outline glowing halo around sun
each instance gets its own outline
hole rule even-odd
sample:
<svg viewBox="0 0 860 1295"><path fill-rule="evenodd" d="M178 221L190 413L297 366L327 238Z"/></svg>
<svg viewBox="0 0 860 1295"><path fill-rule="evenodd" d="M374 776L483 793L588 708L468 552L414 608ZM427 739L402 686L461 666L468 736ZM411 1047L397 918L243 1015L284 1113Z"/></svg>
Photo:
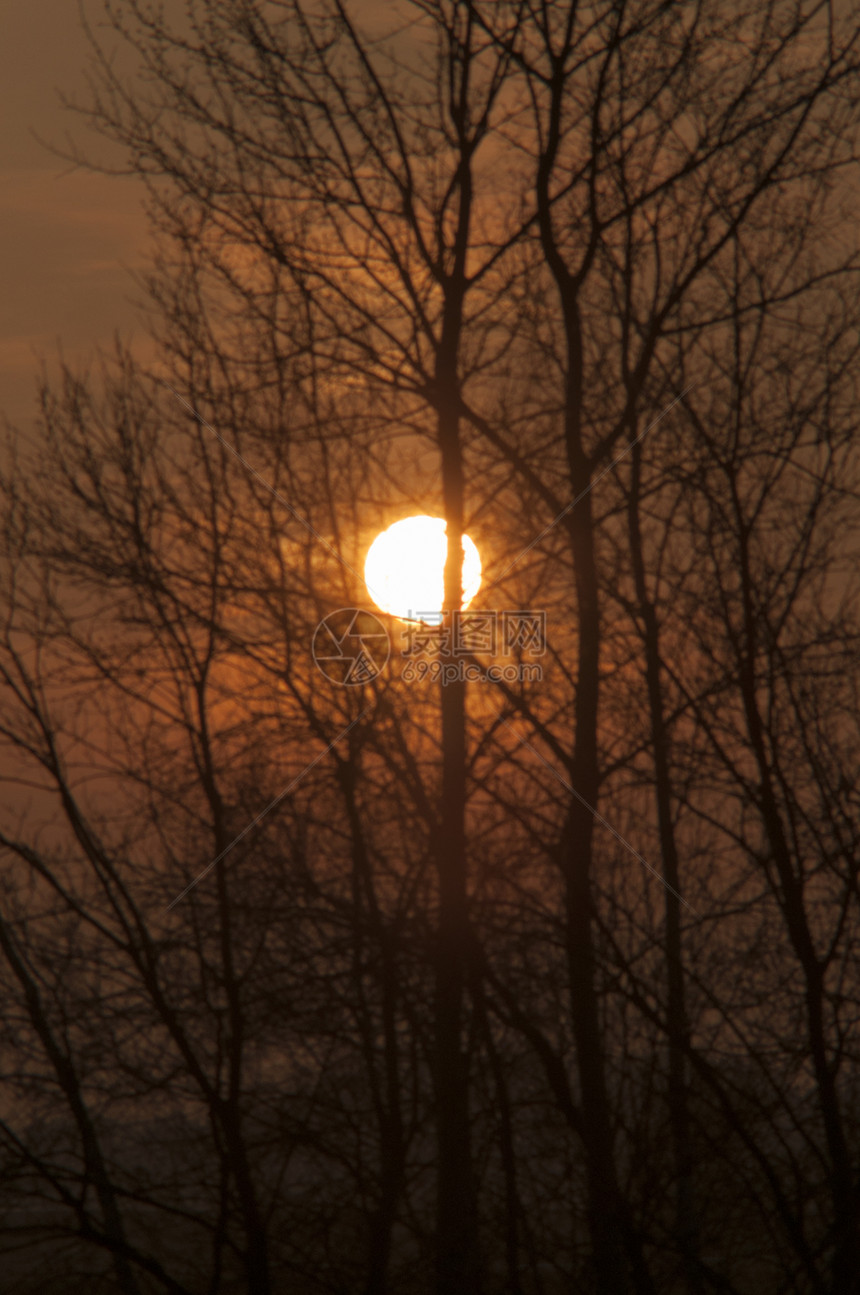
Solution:
<svg viewBox="0 0 860 1295"><path fill-rule="evenodd" d="M444 570L447 553L446 520L423 515L399 520L375 538L367 554L364 572L366 585L373 600L381 610L405 620L421 620L427 623L439 623L444 602ZM479 589L481 582L481 562L477 548L469 536L464 534L462 538L463 558L462 580L463 590L462 608L467 607Z"/></svg>

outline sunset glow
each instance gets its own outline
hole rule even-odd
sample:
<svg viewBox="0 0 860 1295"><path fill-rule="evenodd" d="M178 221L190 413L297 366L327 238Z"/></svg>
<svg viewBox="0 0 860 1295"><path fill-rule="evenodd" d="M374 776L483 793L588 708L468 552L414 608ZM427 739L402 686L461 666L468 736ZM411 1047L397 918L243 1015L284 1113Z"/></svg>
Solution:
<svg viewBox="0 0 860 1295"><path fill-rule="evenodd" d="M439 623L444 600L444 570L447 553L446 523L444 519L426 516L413 516L397 522L376 537L367 554L364 574L367 587L374 602L381 610L404 619L419 619L429 623ZM469 536L462 536L463 558L462 580L463 590L462 608L468 607L481 585L481 562L477 548Z"/></svg>

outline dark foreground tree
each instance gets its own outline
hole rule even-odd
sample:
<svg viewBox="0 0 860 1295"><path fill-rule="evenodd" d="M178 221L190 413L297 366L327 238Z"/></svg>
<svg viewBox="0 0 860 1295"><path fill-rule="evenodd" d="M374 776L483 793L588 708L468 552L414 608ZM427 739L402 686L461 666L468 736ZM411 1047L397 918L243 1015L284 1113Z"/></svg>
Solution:
<svg viewBox="0 0 860 1295"><path fill-rule="evenodd" d="M121 351L97 377L43 390L43 441L4 472L3 772L13 796L3 825L4 1246L19 1289L151 1291L550 1292L855 1291L859 1266L857 1090L856 581L856 238L850 212L858 121L858 20L850 5L411 3L399 6L191 1L184 9L126 0L104 10L125 48L122 74L97 42L91 117L148 181L158 251L148 280L160 360L151 373ZM462 532L473 534L485 559L483 610L545 613L548 646L536 681L522 638L458 657L472 677L408 678L395 617L388 670L347 688L317 670L309 649L322 616L369 602L359 574L373 535L408 511L446 518L445 629L456 629Z"/></svg>

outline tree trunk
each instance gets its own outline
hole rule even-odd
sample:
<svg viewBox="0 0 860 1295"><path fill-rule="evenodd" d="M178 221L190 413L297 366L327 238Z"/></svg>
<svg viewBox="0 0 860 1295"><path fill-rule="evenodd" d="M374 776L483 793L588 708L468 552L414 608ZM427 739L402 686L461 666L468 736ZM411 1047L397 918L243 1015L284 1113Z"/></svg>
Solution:
<svg viewBox="0 0 860 1295"><path fill-rule="evenodd" d="M668 1073L668 1106L676 1179L675 1222L687 1295L699 1295L703 1288L693 1190L693 1161L687 1093L686 1057L689 1046L689 1030L687 1022L681 929L679 861L671 809L671 781L668 740L663 707L659 627L657 617L647 589L639 515L640 474L641 456L632 427L632 478L628 514L631 560L638 605L642 620L659 832L664 877L668 884L664 891L666 917L665 950L667 991Z"/></svg>
<svg viewBox="0 0 860 1295"><path fill-rule="evenodd" d="M469 1091L468 1061L461 1043L461 1035L468 950L468 924L465 833L465 681L442 679L441 690L443 773L441 819L437 858L439 897L436 979L436 1040L435 1071L438 1146L436 1287L438 1295L477 1295L481 1288L481 1267L478 1237L477 1196L470 1151ZM456 395L456 347L461 301L454 301L446 320L437 373L443 398L438 418L448 543L445 577L446 624L450 627L453 612L461 606L462 592L463 469Z"/></svg>

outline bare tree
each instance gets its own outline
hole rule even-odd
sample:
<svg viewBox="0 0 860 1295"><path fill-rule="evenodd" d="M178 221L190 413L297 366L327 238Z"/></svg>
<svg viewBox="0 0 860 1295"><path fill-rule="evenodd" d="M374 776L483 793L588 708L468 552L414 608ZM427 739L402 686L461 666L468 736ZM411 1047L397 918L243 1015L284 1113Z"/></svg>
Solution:
<svg viewBox="0 0 860 1295"><path fill-rule="evenodd" d="M858 25L849 8L825 5L409 3L385 16L347 3L191 3L181 17L139 0L105 6L140 76L128 78L96 44L91 122L123 145L148 186L161 249L148 280L161 359L153 375L122 355L112 372L44 394L46 452L28 479L8 472L4 742L57 813L51 841L13 821L2 832L14 865L4 941L19 1088L64 1095L76 1161L61 1168L10 1114L5 1143L59 1210L38 1233L71 1228L112 1254L118 1289L420 1289L545 1291L584 1284L602 1293L722 1289L850 1290L856 1266L856 1134L840 1079L853 1049L851 922L856 891L846 699L818 654L833 643L854 669L853 593L834 598L841 563L824 505L856 526L851 388L856 363L848 291L857 263L839 204L856 160ZM460 535L485 535L486 598L547 612L545 680L398 688L394 677L340 690L315 671L306 647L325 612L366 601L358 574L369 539L406 506L446 517L445 617L450 630L461 600ZM175 1133L200 1182L196 1195L181 1165L148 1178L139 1155L104 1152L130 1107ZM800 1010L821 1123L803 1118L792 1023ZM76 968L49 1008L38 978L61 949ZM732 959L747 939L761 964L749 1003ZM780 976L788 983L773 1057L766 1004ZM835 926L812 903L807 872L836 898ZM754 1254L747 1206L773 1231L765 1257ZM824 1156L829 1198L796 1182ZM738 1203L708 1200L739 1174ZM184 1252L165 1220L196 1237ZM813 313L824 344L801 332ZM93 1001L101 1034L81 1024Z"/></svg>

